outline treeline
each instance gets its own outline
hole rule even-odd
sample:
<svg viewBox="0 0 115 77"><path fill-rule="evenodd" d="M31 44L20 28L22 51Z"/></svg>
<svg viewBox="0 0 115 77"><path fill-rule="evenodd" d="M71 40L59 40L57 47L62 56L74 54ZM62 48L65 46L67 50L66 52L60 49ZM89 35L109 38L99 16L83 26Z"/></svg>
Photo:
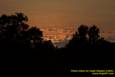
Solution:
<svg viewBox="0 0 115 77"><path fill-rule="evenodd" d="M106 46L106 48L108 48L112 47L114 43L110 43L110 42L105 40L100 36L100 32L98 27L94 25L90 27L89 27L86 25L80 25L78 29L78 33L77 31L74 35L73 33L73 37L69 42L64 48L59 48L55 47L51 41L52 40L44 40L43 35L43 33L39 28L35 27L29 27L31 26L27 24L28 19L27 15L26 17L23 13L16 13L13 15L6 15L4 14L0 16L0 47L1 51L3 49L10 49L14 50L17 49L15 50L26 49L30 49L34 50L35 49L39 50L43 50L47 49L45 50L50 51L68 49L75 49L86 48L95 47L93 46L102 48Z"/></svg>
<svg viewBox="0 0 115 77"><path fill-rule="evenodd" d="M59 48L55 47L51 41L52 40L44 40L43 36L43 32L38 28L34 27L29 27L31 26L27 24L28 19L27 15L26 17L23 13L17 13L13 15L8 15L4 14L0 16L0 54L5 57L2 58L3 62L13 63L18 63L18 64L22 63L23 64L27 62L27 64L31 64L33 64L31 66L29 65L29 69L26 64L24 67L20 66L16 67L21 70L25 68L26 72L28 69L30 72L30 69L34 71L35 70L42 72L45 69L47 69L49 74L55 73L57 76L58 77L62 75L65 71L64 72L65 65L68 70L70 68L69 64L74 64L86 61L88 62L92 62L97 63L95 62L101 61L102 63L106 62L109 63L112 58L113 60L113 53L115 50L115 44L105 40L104 38L100 36L100 32L98 27L94 25L90 27L89 27L85 25L80 25L77 32L75 34L74 33L72 38L66 46L62 48ZM15 68L11 68L9 69L13 69ZM54 71L51 70L56 70Z"/></svg>

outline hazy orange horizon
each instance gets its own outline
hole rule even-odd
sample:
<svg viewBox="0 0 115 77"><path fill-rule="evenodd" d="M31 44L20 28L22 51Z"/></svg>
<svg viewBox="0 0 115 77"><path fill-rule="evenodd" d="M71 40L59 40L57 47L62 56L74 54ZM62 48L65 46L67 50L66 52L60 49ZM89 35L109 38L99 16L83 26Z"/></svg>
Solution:
<svg viewBox="0 0 115 77"><path fill-rule="evenodd" d="M72 35L75 31L75 27L77 27L81 24L91 25L95 24L96 25L100 28L102 36L103 36L108 40L115 41L115 30L114 32L115 26L115 21L114 23L115 17L115 0L4 0L0 1L0 15L3 14L13 14L16 12L21 12L28 16L29 18L29 24L39 27L42 31L43 29L46 39L50 39L54 41L60 41L65 39ZM54 32L55 30L55 34Z"/></svg>

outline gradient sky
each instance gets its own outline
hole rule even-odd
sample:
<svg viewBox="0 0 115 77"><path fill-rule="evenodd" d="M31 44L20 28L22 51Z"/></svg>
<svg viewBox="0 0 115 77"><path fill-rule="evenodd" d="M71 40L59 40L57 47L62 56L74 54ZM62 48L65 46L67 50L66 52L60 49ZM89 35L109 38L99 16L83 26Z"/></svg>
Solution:
<svg viewBox="0 0 115 77"><path fill-rule="evenodd" d="M4 14L2 13L9 14L13 14L16 12L22 12L29 17L29 23L33 25L35 25L39 27L44 31L46 36L49 35L48 38L58 40L56 39L60 40L63 39L69 35L71 35L74 30L74 27L79 25L82 24L91 25L96 24L101 30L102 34L106 39L115 41L115 4L115 0L0 0L0 14ZM54 31L56 31L55 33L54 35ZM64 36L65 35L67 36ZM49 37L50 36L52 37Z"/></svg>

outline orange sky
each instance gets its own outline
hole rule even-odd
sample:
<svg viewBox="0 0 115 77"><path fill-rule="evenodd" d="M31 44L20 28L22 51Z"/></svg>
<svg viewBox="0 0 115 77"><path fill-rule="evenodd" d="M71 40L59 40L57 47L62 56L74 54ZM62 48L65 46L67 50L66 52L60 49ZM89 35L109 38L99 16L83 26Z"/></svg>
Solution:
<svg viewBox="0 0 115 77"><path fill-rule="evenodd" d="M115 40L115 31L114 33L115 25L115 0L1 0L0 3L0 14L6 13L11 14L12 14L15 12L22 12L29 17L29 23L36 26L41 28L44 32L45 35L43 35L48 37L46 38L50 38L53 40L62 40L66 37L74 33L74 28L75 26L79 26L81 24L91 25L94 24L98 25L98 26L102 31L103 36L107 38L105 39L111 40ZM55 30L55 35L54 33Z"/></svg>

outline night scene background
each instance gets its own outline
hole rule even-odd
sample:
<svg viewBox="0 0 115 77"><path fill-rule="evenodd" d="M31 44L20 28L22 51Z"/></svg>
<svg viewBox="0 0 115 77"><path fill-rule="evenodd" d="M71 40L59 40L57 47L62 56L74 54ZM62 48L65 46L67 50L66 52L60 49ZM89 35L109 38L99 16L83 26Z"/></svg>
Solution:
<svg viewBox="0 0 115 77"><path fill-rule="evenodd" d="M3 64L3 68L2 71L8 72L12 70L12 71L17 70L17 71L21 70L21 72L28 71L29 71L33 72L32 76L35 75L42 77L40 75L45 76L42 74L43 72L48 73L47 75L54 77L79 77L78 74L74 74L69 72L69 70L73 68L77 68L82 69L80 68L89 69L113 69L115 68L114 61L115 41L115 0L0 0L0 42L1 60L1 64ZM85 77L91 75L85 74L80 75L80 77ZM44 71L47 69L49 71Z"/></svg>

